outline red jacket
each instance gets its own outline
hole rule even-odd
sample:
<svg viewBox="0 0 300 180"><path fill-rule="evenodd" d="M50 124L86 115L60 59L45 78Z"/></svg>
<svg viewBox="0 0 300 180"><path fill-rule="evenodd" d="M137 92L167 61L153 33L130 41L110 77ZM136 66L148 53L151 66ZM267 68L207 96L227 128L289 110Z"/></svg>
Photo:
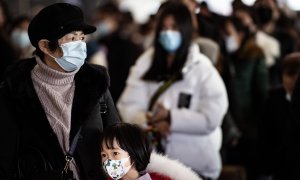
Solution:
<svg viewBox="0 0 300 180"><path fill-rule="evenodd" d="M153 179L151 180L170 180L172 179L166 176L162 175L161 175L157 173L149 173L151 178Z"/></svg>

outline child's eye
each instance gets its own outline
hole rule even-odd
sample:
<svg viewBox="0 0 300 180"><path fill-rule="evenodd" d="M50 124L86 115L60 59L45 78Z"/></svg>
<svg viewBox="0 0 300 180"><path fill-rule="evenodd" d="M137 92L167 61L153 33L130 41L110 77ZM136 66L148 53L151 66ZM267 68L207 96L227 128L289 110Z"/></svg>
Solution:
<svg viewBox="0 0 300 180"><path fill-rule="evenodd" d="M84 40L85 38L85 36L84 36L80 38L80 40Z"/></svg>
<svg viewBox="0 0 300 180"><path fill-rule="evenodd" d="M106 154L101 154L102 158L106 158Z"/></svg>
<svg viewBox="0 0 300 180"><path fill-rule="evenodd" d="M113 152L113 156L116 156L120 153L117 152Z"/></svg>
<svg viewBox="0 0 300 180"><path fill-rule="evenodd" d="M75 39L75 37L72 37L72 41L76 40Z"/></svg>

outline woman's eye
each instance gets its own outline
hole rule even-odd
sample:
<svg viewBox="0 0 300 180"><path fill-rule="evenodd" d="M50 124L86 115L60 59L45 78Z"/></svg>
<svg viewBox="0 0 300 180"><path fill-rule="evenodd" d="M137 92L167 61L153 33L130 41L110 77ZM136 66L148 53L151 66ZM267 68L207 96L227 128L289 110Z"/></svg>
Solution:
<svg viewBox="0 0 300 180"><path fill-rule="evenodd" d="M76 40L75 39L75 37L72 37L72 41Z"/></svg>
<svg viewBox="0 0 300 180"><path fill-rule="evenodd" d="M79 39L83 40L85 39L85 38L84 36Z"/></svg>
<svg viewBox="0 0 300 180"><path fill-rule="evenodd" d="M117 152L113 152L113 155L116 156L120 153Z"/></svg>

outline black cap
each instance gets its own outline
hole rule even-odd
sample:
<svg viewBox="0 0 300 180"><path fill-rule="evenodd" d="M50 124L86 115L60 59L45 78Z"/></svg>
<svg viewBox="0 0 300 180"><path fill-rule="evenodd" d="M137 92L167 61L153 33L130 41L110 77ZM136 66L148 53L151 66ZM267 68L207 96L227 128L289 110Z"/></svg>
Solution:
<svg viewBox="0 0 300 180"><path fill-rule="evenodd" d="M39 12L32 20L29 25L28 30L29 37L31 42L34 47L37 47L39 40L43 39L52 40L58 39L69 33L73 31L82 30L84 34L88 34L92 33L97 29L93 26L89 25L84 22L84 18L82 10L78 7L67 3L57 3L46 7Z"/></svg>

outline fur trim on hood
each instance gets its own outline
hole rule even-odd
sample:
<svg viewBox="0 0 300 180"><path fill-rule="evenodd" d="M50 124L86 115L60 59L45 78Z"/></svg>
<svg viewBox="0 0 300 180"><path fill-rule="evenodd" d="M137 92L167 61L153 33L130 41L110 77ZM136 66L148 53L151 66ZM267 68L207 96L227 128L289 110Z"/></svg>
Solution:
<svg viewBox="0 0 300 180"><path fill-rule="evenodd" d="M266 58L264 56L263 50L259 47L255 41L256 40L252 38L250 39L249 39L238 53L240 59L262 59Z"/></svg>
<svg viewBox="0 0 300 180"><path fill-rule="evenodd" d="M166 156L161 155L156 153L157 152L151 152L150 162L147 167L147 172L152 173L150 172L154 172L169 177L173 180L201 180L201 178L193 171L188 167L184 165L180 162L179 161L170 159Z"/></svg>

